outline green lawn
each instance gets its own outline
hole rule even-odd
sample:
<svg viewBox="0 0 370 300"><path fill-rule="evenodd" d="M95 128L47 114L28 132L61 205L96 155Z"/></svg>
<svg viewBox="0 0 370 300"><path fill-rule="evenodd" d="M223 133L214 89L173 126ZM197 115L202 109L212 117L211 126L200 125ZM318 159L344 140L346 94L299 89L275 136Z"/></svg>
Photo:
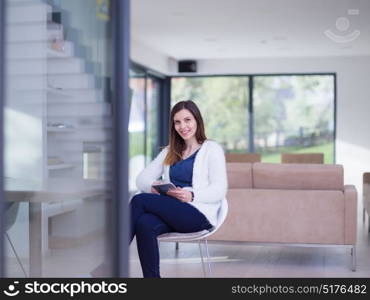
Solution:
<svg viewBox="0 0 370 300"><path fill-rule="evenodd" d="M333 147L333 143L327 143L321 145L310 147L305 148L291 147L284 147L279 149L279 152L273 153L262 153L262 162L280 163L281 161L281 153L283 152L300 153L324 153L324 163L326 164L330 164L334 163L333 160L333 153L334 149Z"/></svg>

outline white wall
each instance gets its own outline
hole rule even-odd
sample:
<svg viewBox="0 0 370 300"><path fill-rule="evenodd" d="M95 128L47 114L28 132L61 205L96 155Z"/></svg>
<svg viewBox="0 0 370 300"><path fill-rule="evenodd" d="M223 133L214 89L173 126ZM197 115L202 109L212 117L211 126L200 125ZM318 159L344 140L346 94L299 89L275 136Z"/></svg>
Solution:
<svg viewBox="0 0 370 300"><path fill-rule="evenodd" d="M362 191L362 174L367 171L370 172L370 56L362 57L328 57L306 58L270 58L238 59L198 60L198 75L233 74L289 73L302 73L333 72L337 74L337 128L336 151L336 163L344 165L345 175L345 184L355 184L361 197ZM162 72L171 75L180 75L176 72L177 64L172 60L168 59L168 69ZM152 55L151 59L156 59ZM152 61L151 65L156 65Z"/></svg>
<svg viewBox="0 0 370 300"><path fill-rule="evenodd" d="M168 74L170 69L169 65L172 60L166 55L149 47L142 43L132 38L131 39L131 43L130 56L131 60L144 66L148 68L164 74Z"/></svg>

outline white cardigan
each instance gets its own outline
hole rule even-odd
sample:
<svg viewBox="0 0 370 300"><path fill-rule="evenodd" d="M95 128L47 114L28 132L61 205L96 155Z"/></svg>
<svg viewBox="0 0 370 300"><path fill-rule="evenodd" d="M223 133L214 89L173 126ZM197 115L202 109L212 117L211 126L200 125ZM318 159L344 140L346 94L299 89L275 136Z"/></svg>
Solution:
<svg viewBox="0 0 370 300"><path fill-rule="evenodd" d="M206 216L212 225L217 225L217 215L221 202L225 198L227 190L227 179L225 157L223 149L217 142L207 139L201 146L195 158L193 169L192 187L184 187L186 189L194 192L194 200L188 203L195 207ZM168 151L168 145L158 155L137 177L136 182L138 189L144 192L151 193L151 184L163 175L163 181L170 182L169 170L170 166L163 163Z"/></svg>

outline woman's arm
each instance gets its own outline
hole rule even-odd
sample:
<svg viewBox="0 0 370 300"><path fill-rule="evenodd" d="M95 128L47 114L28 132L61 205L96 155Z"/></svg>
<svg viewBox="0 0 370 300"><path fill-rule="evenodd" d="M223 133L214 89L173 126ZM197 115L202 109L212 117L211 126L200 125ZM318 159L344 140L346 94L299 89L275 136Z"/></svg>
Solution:
<svg viewBox="0 0 370 300"><path fill-rule="evenodd" d="M153 161L149 163L149 165L143 170L139 174L136 179L136 184L138 188L140 191L150 193L152 184L155 181L163 174L164 168L163 162L166 156L168 151L167 147L161 151Z"/></svg>
<svg viewBox="0 0 370 300"><path fill-rule="evenodd" d="M224 152L221 146L216 144L209 153L208 162L209 185L207 187L203 188L194 189L194 202L200 201L198 202L208 203L217 202L225 198L227 190L227 181L226 164Z"/></svg>

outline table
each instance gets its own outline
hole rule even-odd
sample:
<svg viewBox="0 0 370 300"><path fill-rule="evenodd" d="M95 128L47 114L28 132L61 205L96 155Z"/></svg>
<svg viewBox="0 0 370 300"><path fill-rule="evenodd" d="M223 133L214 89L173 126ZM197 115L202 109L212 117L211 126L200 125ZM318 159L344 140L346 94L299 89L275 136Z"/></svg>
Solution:
<svg viewBox="0 0 370 300"><path fill-rule="evenodd" d="M5 195L7 201L25 202L29 202L29 249L30 271L30 277L42 277L42 220L43 216L42 203L56 203L65 202L69 199L85 199L90 197L103 196L109 192L105 189L100 187L88 188L84 185L80 185L78 189L70 189L64 192L53 189L51 190L42 190L38 191L32 190L21 190L18 184L12 185L6 185ZM18 188L19 190L13 189Z"/></svg>

